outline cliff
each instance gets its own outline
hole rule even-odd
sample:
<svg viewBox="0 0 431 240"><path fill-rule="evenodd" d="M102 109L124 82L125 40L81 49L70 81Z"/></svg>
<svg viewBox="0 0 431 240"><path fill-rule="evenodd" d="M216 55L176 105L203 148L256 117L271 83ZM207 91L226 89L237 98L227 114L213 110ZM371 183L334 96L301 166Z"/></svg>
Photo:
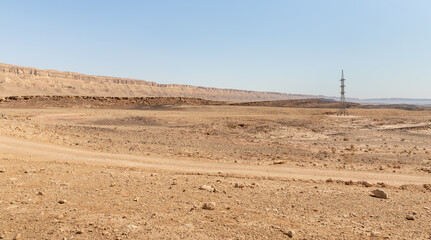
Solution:
<svg viewBox="0 0 431 240"><path fill-rule="evenodd" d="M91 96L130 97L176 97L199 98L211 100L226 101L262 101L275 100L300 99L312 97L307 95L299 95L270 92L263 92L227 89L210 88L204 87L186 85L170 84L158 84L154 82L116 77L96 76L70 72L64 72L52 70L42 70L34 68L17 66L0 63L0 96L24 96L28 95Z"/></svg>

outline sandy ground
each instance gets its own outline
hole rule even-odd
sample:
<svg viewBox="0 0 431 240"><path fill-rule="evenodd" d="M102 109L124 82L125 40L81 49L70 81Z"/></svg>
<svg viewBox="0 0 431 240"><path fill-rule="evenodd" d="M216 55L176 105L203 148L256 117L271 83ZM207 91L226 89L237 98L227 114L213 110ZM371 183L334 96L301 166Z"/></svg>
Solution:
<svg viewBox="0 0 431 240"><path fill-rule="evenodd" d="M419 239L431 238L431 153L431 112L394 110L353 110L351 117L334 117L334 110L227 106L166 106L139 110L62 108L42 109L0 109L8 117L0 120L0 237L4 239L260 239ZM390 195L388 199L372 197L370 192L378 188ZM203 209L205 203L216 203L213 210Z"/></svg>

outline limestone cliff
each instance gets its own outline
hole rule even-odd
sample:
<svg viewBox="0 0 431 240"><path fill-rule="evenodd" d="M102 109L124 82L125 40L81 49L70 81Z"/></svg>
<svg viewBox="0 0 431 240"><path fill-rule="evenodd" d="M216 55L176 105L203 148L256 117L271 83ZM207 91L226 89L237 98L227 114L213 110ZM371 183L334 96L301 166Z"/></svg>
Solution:
<svg viewBox="0 0 431 240"><path fill-rule="evenodd" d="M271 100L300 99L312 97L305 95L298 95L270 92L263 92L227 89L210 88L186 85L170 84L158 84L154 82L124 78L97 76L68 72L63 72L52 70L42 70L34 68L17 66L0 63L0 96L48 95L96 96L127 97L180 97L199 98L211 100L232 101L256 101Z"/></svg>

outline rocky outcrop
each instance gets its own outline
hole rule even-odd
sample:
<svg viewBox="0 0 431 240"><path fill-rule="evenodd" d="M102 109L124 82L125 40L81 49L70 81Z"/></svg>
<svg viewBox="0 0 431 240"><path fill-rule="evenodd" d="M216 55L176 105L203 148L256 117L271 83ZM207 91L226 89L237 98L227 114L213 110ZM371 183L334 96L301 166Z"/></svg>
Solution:
<svg viewBox="0 0 431 240"><path fill-rule="evenodd" d="M138 109L148 107L171 105L219 105L226 104L225 102L217 101L213 101L196 98L172 97L109 97L87 96L8 96L6 97L0 97L0 107L23 107L27 106L42 107L58 107L81 108L115 108Z"/></svg>

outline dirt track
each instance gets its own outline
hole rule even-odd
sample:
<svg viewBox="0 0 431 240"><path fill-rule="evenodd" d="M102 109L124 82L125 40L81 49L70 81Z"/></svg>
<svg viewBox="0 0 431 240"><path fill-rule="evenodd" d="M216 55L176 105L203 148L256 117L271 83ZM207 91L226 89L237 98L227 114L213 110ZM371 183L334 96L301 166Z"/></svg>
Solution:
<svg viewBox="0 0 431 240"><path fill-rule="evenodd" d="M264 166L234 163L217 163L205 161L197 161L149 157L120 154L116 154L93 152L48 144L30 142L8 137L0 136L0 152L14 152L23 155L29 155L31 160L56 161L72 161L82 163L89 163L103 165L157 169L175 172L186 172L216 174L221 173L248 176L291 178L307 180L325 180L330 178L334 180L355 181L383 182L389 185L393 185L398 186L406 184L426 184L431 182L431 176L417 176L397 174L372 173L351 171L331 170L324 170L308 168L288 167L281 165Z"/></svg>

